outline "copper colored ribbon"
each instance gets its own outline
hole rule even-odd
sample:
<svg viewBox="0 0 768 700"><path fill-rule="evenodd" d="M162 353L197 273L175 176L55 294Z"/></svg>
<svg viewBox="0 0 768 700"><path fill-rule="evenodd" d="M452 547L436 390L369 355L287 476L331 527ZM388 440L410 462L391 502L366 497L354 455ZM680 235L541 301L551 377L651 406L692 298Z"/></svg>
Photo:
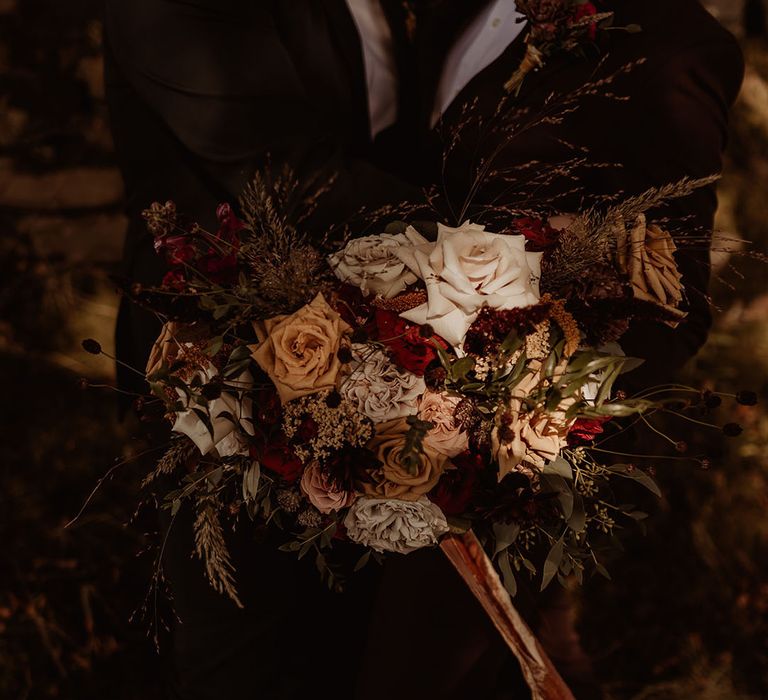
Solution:
<svg viewBox="0 0 768 700"><path fill-rule="evenodd" d="M537 639L515 608L497 573L474 533L470 530L462 535L449 534L441 540L440 547L482 606L519 662L526 681L532 691L532 700L575 700L573 695L562 679Z"/></svg>

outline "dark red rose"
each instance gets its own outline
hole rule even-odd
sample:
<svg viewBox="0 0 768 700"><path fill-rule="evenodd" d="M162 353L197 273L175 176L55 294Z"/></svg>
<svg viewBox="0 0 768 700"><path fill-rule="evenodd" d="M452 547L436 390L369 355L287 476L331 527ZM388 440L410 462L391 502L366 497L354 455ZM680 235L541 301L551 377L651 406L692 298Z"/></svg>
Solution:
<svg viewBox="0 0 768 700"><path fill-rule="evenodd" d="M368 473L381 465L375 455L370 451L364 448L346 448L331 456L325 465L325 471L332 482L341 490L351 490L354 481L364 477Z"/></svg>
<svg viewBox="0 0 768 700"><path fill-rule="evenodd" d="M260 461L262 466L278 474L287 482L292 483L302 476L304 468L302 463L289 445L282 441L273 441L260 448L255 448L252 452L252 456Z"/></svg>
<svg viewBox="0 0 768 700"><path fill-rule="evenodd" d="M596 15L598 11L595 5L590 2L585 2L580 4L576 5L572 19L572 23L575 24L586 17L590 17ZM588 28L588 35L591 41L595 41L597 34L597 22L592 22Z"/></svg>
<svg viewBox="0 0 768 700"><path fill-rule="evenodd" d="M307 443L317 436L318 432L318 426L315 420L307 415L302 421L298 428L296 435L300 443Z"/></svg>
<svg viewBox="0 0 768 700"><path fill-rule="evenodd" d="M329 304L336 312L340 314L343 320L354 328L366 323L371 317L373 313L373 308L371 304L373 297L365 297L359 288L348 284L340 284L329 296Z"/></svg>
<svg viewBox="0 0 768 700"><path fill-rule="evenodd" d="M485 467L485 461L481 455L465 452L452 459L452 463L456 468L445 471L437 485L430 494L430 499L447 515L459 515L465 512L472 498L479 474Z"/></svg>
<svg viewBox="0 0 768 700"><path fill-rule="evenodd" d="M381 309L376 309L374 321L377 339L387 347L396 364L418 376L423 376L429 366L437 357L436 343L445 349L449 348L447 342L438 336L424 337L419 326L410 324L395 313Z"/></svg>
<svg viewBox="0 0 768 700"><path fill-rule="evenodd" d="M598 435L604 432L603 425L611 419L608 417L602 417L598 418L590 419L585 418L579 419L574 423L567 437L569 445L574 445L591 442Z"/></svg>
<svg viewBox="0 0 768 700"><path fill-rule="evenodd" d="M534 251L542 251L554 246L557 241L560 234L544 220L530 217L524 217L514 220L513 227L517 233L524 236L528 242L528 249Z"/></svg>
<svg viewBox="0 0 768 700"><path fill-rule="evenodd" d="M281 422L282 418L282 408L278 393L273 387L259 389L253 399L254 411L254 417L256 422L266 427L273 426Z"/></svg>

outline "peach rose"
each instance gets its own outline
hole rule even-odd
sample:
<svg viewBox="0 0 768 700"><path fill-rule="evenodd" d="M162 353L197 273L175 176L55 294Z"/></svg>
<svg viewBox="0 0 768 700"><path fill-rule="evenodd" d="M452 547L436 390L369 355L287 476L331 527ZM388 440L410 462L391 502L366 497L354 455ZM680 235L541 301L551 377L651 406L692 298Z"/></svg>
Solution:
<svg viewBox="0 0 768 700"><path fill-rule="evenodd" d="M468 449L468 435L456 423L454 415L457 406L461 399L448 394L428 391L420 398L418 411L419 419L431 423L435 426L426 435L424 443L439 453L452 458Z"/></svg>
<svg viewBox="0 0 768 700"><path fill-rule="evenodd" d="M307 395L334 388L341 364L337 354L344 336L351 329L319 294L312 302L291 315L275 317L264 322L262 326L254 324L261 343L250 347L253 358L268 375L275 385L282 403Z"/></svg>
<svg viewBox="0 0 768 700"><path fill-rule="evenodd" d="M327 514L349 506L354 501L354 495L350 492L336 489L334 485L322 470L317 462L313 462L304 471L300 484L301 489L312 504L322 513Z"/></svg>
<svg viewBox="0 0 768 700"><path fill-rule="evenodd" d="M163 365L170 366L184 354L184 348L193 342L205 339L207 330L196 325L188 325L173 321L168 321L163 326L159 336L153 345L146 365L145 374L149 376L157 372Z"/></svg>
<svg viewBox="0 0 768 700"><path fill-rule="evenodd" d="M428 492L435 486L448 464L447 457L438 453L430 446L424 444L424 451L417 456L417 463L413 471L401 460L409 427L406 419L401 418L379 424L375 435L369 443L367 448L374 453L381 464L379 468L368 474L368 478L358 483L358 487L368 496L380 498L391 498L409 501L415 501Z"/></svg>
<svg viewBox="0 0 768 700"><path fill-rule="evenodd" d="M548 411L539 406L528 406L526 399L535 395L541 380L540 372L536 363L533 370L515 387L509 403L505 409L497 414L491 437L493 457L497 460L499 467L499 482L510 472L522 472L532 476L541 471L547 463L555 459L563 448L567 446L567 435L575 419L566 419L566 412L576 399L564 399L556 409Z"/></svg>

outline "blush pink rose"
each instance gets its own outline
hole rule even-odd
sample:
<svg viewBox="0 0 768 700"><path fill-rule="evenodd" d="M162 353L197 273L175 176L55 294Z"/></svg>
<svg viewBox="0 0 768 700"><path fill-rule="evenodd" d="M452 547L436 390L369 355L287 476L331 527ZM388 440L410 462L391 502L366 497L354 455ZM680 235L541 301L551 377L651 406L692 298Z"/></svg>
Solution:
<svg viewBox="0 0 768 700"><path fill-rule="evenodd" d="M455 419L455 410L461 398L444 393L440 393L428 391L420 398L418 411L418 415L421 420L431 422L434 426L427 434L423 442L439 454L449 457L454 457L468 449L468 435L457 426Z"/></svg>
<svg viewBox="0 0 768 700"><path fill-rule="evenodd" d="M327 474L323 472L318 463L314 462L305 469L300 484L301 489L305 494L310 502L322 513L327 514L349 506L354 501L354 494L348 491L340 490L332 483Z"/></svg>

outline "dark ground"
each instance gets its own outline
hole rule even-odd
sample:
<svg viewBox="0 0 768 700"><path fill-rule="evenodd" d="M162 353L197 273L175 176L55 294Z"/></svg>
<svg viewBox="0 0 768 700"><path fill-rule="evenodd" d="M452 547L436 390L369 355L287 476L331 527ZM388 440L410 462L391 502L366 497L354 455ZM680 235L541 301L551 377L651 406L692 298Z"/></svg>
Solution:
<svg viewBox="0 0 768 700"><path fill-rule="evenodd" d="M133 518L142 467L133 462L117 468L76 526L64 528L98 480L116 461L141 449L129 441L133 428L117 422L114 396L104 388L82 392L77 380L84 375L94 382L112 382L112 365L81 352L78 340L93 335L109 348L116 300L106 276L116 268L124 225L120 210L121 187L113 163L101 88L98 1L0 0L0 375L3 396L0 423L0 698L152 699L161 665L148 634L151 620L129 620L143 604L154 559L153 519L146 514ZM666 494L645 535L628 539L625 554L612 563L612 582L596 579L585 586L581 614L582 635L611 697L622 700L755 699L768 697L768 413L764 408L735 410L729 405L712 417L717 422L740 421L746 428L743 438L729 442L707 435L686 434L692 452L709 452L713 468L706 472L678 463L657 469ZM709 385L725 391L750 388L768 397L768 293L764 264L723 253L717 255L723 279L713 287L719 310L715 333L686 378L695 386ZM746 43L750 69L736 113L728 172L721 191L720 227L754 241L758 249L768 250L768 45L758 38ZM723 18L738 18L734 2L719 2Z"/></svg>

